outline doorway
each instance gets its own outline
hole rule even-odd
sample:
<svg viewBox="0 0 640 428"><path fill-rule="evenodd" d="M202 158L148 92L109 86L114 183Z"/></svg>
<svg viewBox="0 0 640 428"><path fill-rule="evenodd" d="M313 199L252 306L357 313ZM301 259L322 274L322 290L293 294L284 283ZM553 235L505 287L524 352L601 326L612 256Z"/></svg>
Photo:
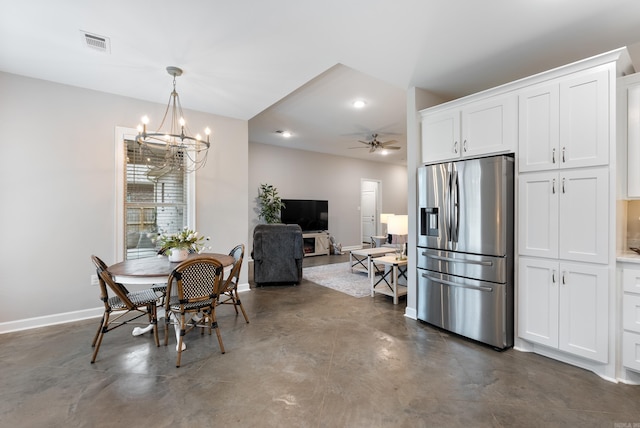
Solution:
<svg viewBox="0 0 640 428"><path fill-rule="evenodd" d="M381 209L380 197L381 189L381 182L377 180L361 179L361 237L362 243L366 243L370 244L372 241L372 236L376 236L379 228L379 216Z"/></svg>

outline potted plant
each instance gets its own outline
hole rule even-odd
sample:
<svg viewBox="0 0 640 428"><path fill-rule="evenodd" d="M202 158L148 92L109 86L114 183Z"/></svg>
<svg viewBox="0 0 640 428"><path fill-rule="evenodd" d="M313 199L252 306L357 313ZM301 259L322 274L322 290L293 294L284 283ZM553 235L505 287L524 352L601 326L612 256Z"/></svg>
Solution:
<svg viewBox="0 0 640 428"><path fill-rule="evenodd" d="M280 223L281 221L280 212L285 206L280 197L277 190L274 186L267 184L261 184L259 188L258 199L260 206L259 218L264 220L267 224Z"/></svg>
<svg viewBox="0 0 640 428"><path fill-rule="evenodd" d="M176 262L185 260L190 252L196 253L200 253L205 249L209 249L212 247L205 247L203 241L210 241L209 237L205 237L185 226L181 232L169 234L161 233L156 240L160 247L159 254L166 254L169 258L170 261L174 261Z"/></svg>

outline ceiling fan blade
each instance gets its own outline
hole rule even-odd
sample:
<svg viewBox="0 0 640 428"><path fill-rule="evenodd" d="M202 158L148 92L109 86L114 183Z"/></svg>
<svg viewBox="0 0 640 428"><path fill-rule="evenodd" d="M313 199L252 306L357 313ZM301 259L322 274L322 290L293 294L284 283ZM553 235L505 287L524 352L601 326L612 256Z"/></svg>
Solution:
<svg viewBox="0 0 640 428"><path fill-rule="evenodd" d="M402 148L400 147L395 147L391 146L393 147L385 147L386 150L399 150Z"/></svg>
<svg viewBox="0 0 640 428"><path fill-rule="evenodd" d="M363 140L358 140L358 142L368 145L370 145L370 142L362 141Z"/></svg>
<svg viewBox="0 0 640 428"><path fill-rule="evenodd" d="M398 142L396 141L398 140L391 140L384 142L380 142L379 144L380 146L385 147L387 145L393 144Z"/></svg>
<svg viewBox="0 0 640 428"><path fill-rule="evenodd" d="M370 150L369 149L369 153L371 153L375 152L376 148L375 146L372 146Z"/></svg>
<svg viewBox="0 0 640 428"><path fill-rule="evenodd" d="M365 149L369 147L367 147L357 146L359 147L350 147L347 149Z"/></svg>

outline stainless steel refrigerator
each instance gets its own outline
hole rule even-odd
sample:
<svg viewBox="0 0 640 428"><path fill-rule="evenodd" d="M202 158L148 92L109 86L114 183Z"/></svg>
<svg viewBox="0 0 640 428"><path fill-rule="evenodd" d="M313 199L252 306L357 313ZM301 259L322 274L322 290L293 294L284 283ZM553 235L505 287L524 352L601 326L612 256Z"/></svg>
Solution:
<svg viewBox="0 0 640 428"><path fill-rule="evenodd" d="M418 319L450 331L501 349L513 346L514 316L513 302L514 288L513 260L514 160L512 156L503 155L424 166L418 169L418 214L417 265L418 271L417 304Z"/></svg>

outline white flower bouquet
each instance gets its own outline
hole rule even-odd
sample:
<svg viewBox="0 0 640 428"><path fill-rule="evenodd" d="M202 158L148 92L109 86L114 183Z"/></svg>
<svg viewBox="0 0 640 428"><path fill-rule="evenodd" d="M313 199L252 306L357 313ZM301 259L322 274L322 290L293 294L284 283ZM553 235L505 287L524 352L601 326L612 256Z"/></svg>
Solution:
<svg viewBox="0 0 640 428"><path fill-rule="evenodd" d="M171 249L186 249L196 253L201 253L206 249L211 249L211 246L205 246L205 241L210 241L210 237L205 237L185 226L181 232L169 234L160 233L154 241L160 245L159 254L170 254Z"/></svg>

